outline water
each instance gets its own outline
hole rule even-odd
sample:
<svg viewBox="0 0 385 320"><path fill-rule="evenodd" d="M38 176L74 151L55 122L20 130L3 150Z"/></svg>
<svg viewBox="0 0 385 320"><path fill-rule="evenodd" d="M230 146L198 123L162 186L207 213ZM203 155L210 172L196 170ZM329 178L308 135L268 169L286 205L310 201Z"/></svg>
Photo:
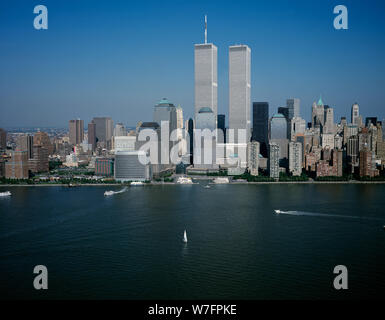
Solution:
<svg viewBox="0 0 385 320"><path fill-rule="evenodd" d="M317 299L376 298L385 294L385 185L215 185L208 189L203 185L177 185L130 187L124 192L108 197L103 196L105 190L120 191L121 187L96 186L71 188L63 187L0 187L0 192L10 190L13 197L0 199L0 298L141 299ZM333 268L340 264L346 265L349 271L349 290L339 292L333 288ZM33 290L33 267L40 264L47 266L49 274L49 290ZM275 215L274 208L295 213ZM188 230L188 244L182 242L184 229Z"/></svg>

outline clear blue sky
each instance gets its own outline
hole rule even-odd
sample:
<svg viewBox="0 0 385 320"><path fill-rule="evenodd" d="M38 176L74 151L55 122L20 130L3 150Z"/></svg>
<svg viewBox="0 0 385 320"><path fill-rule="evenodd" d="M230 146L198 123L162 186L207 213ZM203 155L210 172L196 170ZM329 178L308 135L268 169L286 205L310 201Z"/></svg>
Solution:
<svg viewBox="0 0 385 320"><path fill-rule="evenodd" d="M220 113L228 113L228 46L242 43L252 48L252 101L269 101L271 114L290 97L301 98L301 115L309 121L311 105L321 94L325 104L335 107L336 120L342 115L349 116L352 103L358 101L363 116L377 116L381 119L385 117L385 1L312 0L210 1L136 1L78 0L30 1L0 0L0 126L67 126L70 118L81 118L87 122L94 116L109 116L132 127L139 121L151 121L154 103L164 97L183 107L186 116L192 116L194 99L193 43L203 43L203 15L208 14L208 40L218 46L218 109ZM333 7L339 4L347 5L349 15L349 30L337 30L333 29ZM38 31L33 28L33 7L41 3L48 7L48 30Z"/></svg>

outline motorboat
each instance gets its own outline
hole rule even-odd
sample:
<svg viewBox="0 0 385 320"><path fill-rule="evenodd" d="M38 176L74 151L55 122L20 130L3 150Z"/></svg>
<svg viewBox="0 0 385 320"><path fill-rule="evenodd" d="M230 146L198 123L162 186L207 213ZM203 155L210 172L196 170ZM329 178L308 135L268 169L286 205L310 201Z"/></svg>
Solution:
<svg viewBox="0 0 385 320"><path fill-rule="evenodd" d="M185 243L187 243L188 239L187 241L187 234L186 230L184 230L183 241Z"/></svg>
<svg viewBox="0 0 385 320"><path fill-rule="evenodd" d="M105 191L104 194L104 196L110 196L116 193L113 191Z"/></svg>
<svg viewBox="0 0 385 320"><path fill-rule="evenodd" d="M0 197L6 197L11 196L11 192L10 191L6 191L4 192L0 192Z"/></svg>
<svg viewBox="0 0 385 320"><path fill-rule="evenodd" d="M139 186L143 185L143 182L139 181L134 181L130 183L130 186Z"/></svg>

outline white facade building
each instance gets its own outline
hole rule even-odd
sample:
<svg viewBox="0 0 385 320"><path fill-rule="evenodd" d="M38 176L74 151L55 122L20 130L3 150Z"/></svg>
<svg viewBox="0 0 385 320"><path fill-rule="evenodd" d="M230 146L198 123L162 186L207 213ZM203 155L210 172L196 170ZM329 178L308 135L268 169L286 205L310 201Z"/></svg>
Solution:
<svg viewBox="0 0 385 320"><path fill-rule="evenodd" d="M290 142L289 145L289 169L290 173L294 176L300 176L302 172L302 144L299 142Z"/></svg>

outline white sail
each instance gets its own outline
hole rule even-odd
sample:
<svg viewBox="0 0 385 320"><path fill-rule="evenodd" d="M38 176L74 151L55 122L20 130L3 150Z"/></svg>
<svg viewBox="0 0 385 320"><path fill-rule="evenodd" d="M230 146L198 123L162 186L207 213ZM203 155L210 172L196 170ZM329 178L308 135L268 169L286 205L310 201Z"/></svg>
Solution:
<svg viewBox="0 0 385 320"><path fill-rule="evenodd" d="M185 229L184 232L183 242L187 243L187 234Z"/></svg>

